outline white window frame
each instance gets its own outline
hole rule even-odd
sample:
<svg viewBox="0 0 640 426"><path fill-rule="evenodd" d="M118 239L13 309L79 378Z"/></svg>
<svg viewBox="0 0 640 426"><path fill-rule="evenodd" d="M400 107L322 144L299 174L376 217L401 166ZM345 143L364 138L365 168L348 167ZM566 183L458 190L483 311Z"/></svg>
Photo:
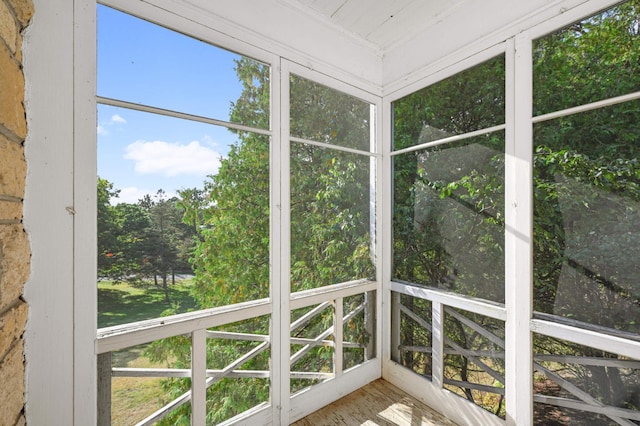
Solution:
<svg viewBox="0 0 640 426"><path fill-rule="evenodd" d="M35 0L36 18L59 17L63 19L46 19L46 25L34 25L27 37L26 61L31 90L40 95L29 97L30 129L27 154L31 170L28 180L29 193L25 202L25 225L32 236L33 272L25 293L31 309L31 317L27 332L27 418L30 424L47 424L54 417L57 423L84 425L97 423L97 373L96 356L97 296L94 283L96 275L96 118L96 0ZM173 2L168 10L163 0L148 2L133 2L126 0L104 0L102 4L255 59L271 66L271 195L271 298L273 309L273 338L281 343L272 347L273 358L281 361L272 368L272 424L288 423L291 415L288 374L289 336L289 292L282 283L288 283L289 261L289 212L284 206L288 204L288 118L281 103L288 89L288 74L284 80L280 68L289 66L322 83L367 100L379 107L381 96L375 94L375 85L368 86L371 91L355 89L360 82L351 75L308 60L293 51L289 56L302 59L304 67L214 28L214 24L188 5ZM380 376L379 356L362 370L360 385ZM308 395L301 395L293 415L298 417L309 414ZM346 392L344 380L342 385L328 385L335 391L325 393L335 399ZM374 131L377 140L381 140L380 120L376 120ZM376 328L379 355L382 329L379 324ZM337 78L331 78L314 69L335 73ZM51 85L51 75L65 77ZM52 45L65 48L52 49Z"/></svg>
<svg viewBox="0 0 640 426"><path fill-rule="evenodd" d="M383 355L383 377L396 385L411 384L405 390L433 406L437 406L448 417L462 424L489 424L530 425L533 421L533 333L538 333L634 358L640 360L640 343L600 333L533 318L533 185L533 148L532 83L532 41L622 2L607 0L592 0L580 2L558 2L562 8L539 24L533 16L529 28L481 51L462 50L428 68L416 73L416 77L399 89L384 95L383 110L386 127L384 131L385 182L393 182L391 151L392 153L392 103L411 93L435 83L495 56L501 52L505 53L506 73L505 216L505 298L506 320L505 326L506 356L505 375L507 420L503 421L496 417L490 418L461 398L452 398L437 385L413 374L393 361L388 351ZM400 286L392 281L389 274L392 269L392 245L386 245L384 255L385 267L383 305L391 306L391 289L401 290ZM384 187L383 202L385 217L393 217L392 187ZM392 224L388 221L383 224L384 241L392 241ZM392 317L387 308L383 313L385 326L389 326ZM389 351L391 335L385 334L384 350ZM411 391L420 388L430 390L419 392Z"/></svg>
<svg viewBox="0 0 640 426"><path fill-rule="evenodd" d="M375 182L382 182L382 130L380 116L382 97L315 70L282 58L281 65L281 98L282 140L280 161L282 200L283 228L281 267L282 274L281 289L282 294L280 318L281 322L282 353L288 356L279 358L283 384L280 402L286 409L282 409L281 424L288 424L299 419L380 377L381 373L382 336L384 332L381 315L382 309L382 286L383 266L382 257L383 237L379 236L383 219L380 196L376 197L375 204L377 233L375 246L376 268L376 324L375 329L376 357L359 366L357 371L347 377L338 377L334 380L317 385L309 392L300 393L289 399L289 355L290 287L290 259L291 255L289 226L290 222L290 145L295 138L290 134L290 95L289 84L291 74L302 77L359 99L372 105L371 146L369 157L375 165ZM328 146L327 149L333 149L337 151L349 151L341 146Z"/></svg>
<svg viewBox="0 0 640 426"><path fill-rule="evenodd" d="M88 425L96 422L96 365L95 354L96 300L95 277L96 194L95 12L96 0L34 0L36 14L24 40L24 61L27 84L26 102L29 131L25 145L28 168L24 221L32 246L31 275L24 289L30 311L26 334L26 415L29 424L67 424ZM538 16L526 17L518 28L528 28L498 43L490 42L457 51L433 66L412 72L407 80L390 83L391 93L350 73L309 59L303 53L281 46L269 47L269 41L211 16L202 16L192 5L171 0L132 1L106 0L106 4L254 58L272 66L272 174L286 181L272 190L271 252L284 260L272 267L272 282L288 282L288 230L278 224L288 223L285 199L288 195L288 117L284 114L289 70L307 74L315 81L349 92L375 97L378 114L375 130L381 155L378 161L378 288L378 356L383 376L390 381L412 385L410 392L425 384L409 377L389 359L389 340L391 280L392 203L391 144L391 102L493 55L492 51L506 50L507 70L507 181L528 184L531 173L531 109L515 100L531 99L531 41L620 2L611 0L557 0ZM532 418L530 333L535 332L611 350L636 357L640 354L639 344L600 334L594 344L592 332L531 319L531 246L525 239L513 232L506 237L507 261L507 338L515 348L507 360L507 386L517 391L507 393L508 424L530 424ZM514 186L506 189L506 219L526 237L531 235L532 209L530 193L517 193ZM289 419L288 382L274 382L274 413L273 424ZM435 392L432 398L438 409L451 412L458 410L458 402ZM288 308L288 289L272 288L271 300L279 300L283 310ZM284 320L273 329L284 343L288 334ZM274 359L282 359L289 350L283 343L279 353L274 348ZM515 292L515 283L529 283L525 292ZM513 269L515 262L528 267ZM278 369L289 369L284 360Z"/></svg>
<svg viewBox="0 0 640 426"><path fill-rule="evenodd" d="M24 43L27 115L29 130L25 147L28 169L24 214L25 228L29 235L32 253L31 274L24 291L30 313L25 335L26 369L26 417L29 424L95 424L96 365L94 345L96 323L95 292L87 283L86 277L95 276L95 236L96 232L95 167L95 35L95 3L88 0L60 1L34 0L36 14L25 35Z"/></svg>

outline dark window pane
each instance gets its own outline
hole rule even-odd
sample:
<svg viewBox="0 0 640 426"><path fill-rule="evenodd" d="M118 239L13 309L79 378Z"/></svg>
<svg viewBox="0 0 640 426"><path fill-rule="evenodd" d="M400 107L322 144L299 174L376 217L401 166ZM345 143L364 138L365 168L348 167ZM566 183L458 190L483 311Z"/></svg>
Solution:
<svg viewBox="0 0 640 426"><path fill-rule="evenodd" d="M640 100L562 118L536 125L534 129L535 154L534 171L534 248L535 310L588 323L636 333L640 331L640 263L637 258L640 250L640 165L638 158L640 142Z"/></svg>
<svg viewBox="0 0 640 426"><path fill-rule="evenodd" d="M445 289L459 293L504 302L504 136L501 132L454 143L446 144L415 152L399 155L394 158L394 257L393 278L414 283Z"/></svg>
<svg viewBox="0 0 640 426"><path fill-rule="evenodd" d="M399 313L392 316L392 320L399 320L399 323L392 323L391 329L398 344L397 349L391 356L394 361L411 370L415 373L430 379L432 375L432 305L431 301L399 293L392 293L392 310Z"/></svg>
<svg viewBox="0 0 640 426"><path fill-rule="evenodd" d="M298 392L306 388L320 383L324 380L331 378L334 372L334 356L335 350L333 346L324 344L318 345L308 343L319 339L325 343L334 339L333 327L335 310L332 305L328 304L322 309L317 305L291 311L291 344L290 348L291 358L291 371L290 390L291 394Z"/></svg>
<svg viewBox="0 0 640 426"><path fill-rule="evenodd" d="M393 103L394 121L394 148L398 150L407 147L502 124L505 122L504 106L505 102L505 69L504 56L500 56L478 65L437 83L409 95Z"/></svg>
<svg viewBox="0 0 640 426"><path fill-rule="evenodd" d="M370 227L374 217L370 187L370 181L373 168L370 157L321 148L306 144L292 143L291 148L291 280L292 292L363 278L375 279L375 275Z"/></svg>
<svg viewBox="0 0 640 426"><path fill-rule="evenodd" d="M354 97L292 74L291 79L290 111L291 131L292 136L314 141L367 151L372 151L370 133L371 105Z"/></svg>
<svg viewBox="0 0 640 426"><path fill-rule="evenodd" d="M504 322L477 314L446 307L445 312L445 335L446 333L444 364L444 387L454 393L503 418L506 414L505 398L505 345L504 341L505 333L505 327Z"/></svg>
<svg viewBox="0 0 640 426"><path fill-rule="evenodd" d="M346 370L362 363L368 360L375 358L375 315L376 293L372 291L365 293L347 297L343 299L343 307L344 317L349 319L343 323L343 331L344 341L349 343L343 347L343 364L342 368Z"/></svg>
<svg viewBox="0 0 640 426"><path fill-rule="evenodd" d="M640 31L639 27L640 1L635 0L621 4L599 14L576 23L534 42L534 54L533 58L534 70L534 116L634 92L640 90Z"/></svg>
<svg viewBox="0 0 640 426"><path fill-rule="evenodd" d="M638 391L640 384L640 363L619 355L575 344L567 341L534 334L534 392L536 396L534 403L534 424L603 425L636 424L639 417L640 401Z"/></svg>
<svg viewBox="0 0 640 426"><path fill-rule="evenodd" d="M258 405L268 403L270 398L270 380L261 374L269 371L270 367L271 352L268 344L264 339L268 338L271 319L270 315L266 315L209 329L207 341L207 370L222 371L242 360L239 364L235 366L234 371L241 372L239 376L225 376L224 373L207 388L207 424L220 424ZM179 417L170 423L174 424L180 424Z"/></svg>

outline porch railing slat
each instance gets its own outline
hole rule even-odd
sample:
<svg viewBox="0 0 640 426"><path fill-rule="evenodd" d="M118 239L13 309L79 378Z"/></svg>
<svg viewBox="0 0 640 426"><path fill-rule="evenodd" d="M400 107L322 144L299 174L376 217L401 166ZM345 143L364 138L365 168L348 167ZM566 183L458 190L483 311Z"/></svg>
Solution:
<svg viewBox="0 0 640 426"><path fill-rule="evenodd" d="M206 380L206 334L204 329L192 331L191 358L191 425L198 426L204 426L206 422L206 391L207 387Z"/></svg>
<svg viewBox="0 0 640 426"><path fill-rule="evenodd" d="M113 368L110 361L105 363L104 371L100 371L100 377L110 383L113 376L124 377L191 377L192 388L139 422L137 426L150 425L161 419L180 406L190 401L192 402L192 424L204 424L206 417L206 389L223 377L241 378L243 377L270 378L270 371L250 370L239 370L237 368L271 346L270 336L246 333L236 333L206 330L210 328L271 314L271 306L269 298L226 306L99 329L96 338L96 352L105 360L114 351L174 336L192 334L192 369L161 369ZM311 306L315 304L327 305L336 299L342 304L342 298L364 293L376 291L376 282L367 280L357 280L349 282L291 294L292 308ZM206 338L254 341L262 343L221 370L206 368ZM346 342L340 337L337 342L325 339L335 331L333 325L314 339L292 339L292 341L305 344L305 354L314 346L321 344L336 345L341 348L346 347L363 348L362 344ZM333 373L291 371L289 376L293 378L323 380L335 377ZM336 326L343 324L365 309L365 305L361 304L345 315L338 310L339 317ZM322 306L315 312L291 326L302 326L326 307ZM110 392L103 392L109 401L98 401L101 408L110 410ZM99 420L109 423L111 419L102 413Z"/></svg>
<svg viewBox="0 0 640 426"><path fill-rule="evenodd" d="M334 323L334 373L336 377L341 376L343 371L343 345L342 347L344 329L343 328L343 298L338 298L335 300Z"/></svg>
<svg viewBox="0 0 640 426"><path fill-rule="evenodd" d="M535 361L533 365L535 369L543 373L548 378L554 381L564 389L572 394L590 406L595 407L603 407L606 405L600 401L554 372L544 367ZM622 426L637 426L636 424L611 414L603 413Z"/></svg>
<svg viewBox="0 0 640 426"><path fill-rule="evenodd" d="M612 416L622 419L626 419L640 421L640 411L632 410L611 406L596 406L583 402L583 401L566 398L535 394L534 397L535 402L573 409L605 415L610 417ZM623 424L636 424L628 422Z"/></svg>

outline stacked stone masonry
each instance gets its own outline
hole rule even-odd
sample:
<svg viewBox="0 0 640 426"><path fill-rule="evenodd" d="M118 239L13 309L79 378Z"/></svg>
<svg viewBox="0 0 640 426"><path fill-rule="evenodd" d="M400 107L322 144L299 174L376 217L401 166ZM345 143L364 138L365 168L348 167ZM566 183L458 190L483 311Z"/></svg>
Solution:
<svg viewBox="0 0 640 426"><path fill-rule="evenodd" d="M27 126L24 103L25 85L22 69L22 33L35 13L32 0L0 0L0 426L13 426L26 424L24 412L25 400L25 362L23 337L27 319L28 307L22 298L23 288L29 274L30 262L30 251L28 239L22 224L23 199L25 191L26 165L24 154L24 143L27 132Z"/></svg>

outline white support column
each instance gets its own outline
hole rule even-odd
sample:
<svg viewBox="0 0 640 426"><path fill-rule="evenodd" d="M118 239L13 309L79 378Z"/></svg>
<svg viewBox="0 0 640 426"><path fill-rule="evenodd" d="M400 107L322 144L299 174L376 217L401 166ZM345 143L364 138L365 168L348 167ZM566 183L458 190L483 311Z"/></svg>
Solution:
<svg viewBox="0 0 640 426"><path fill-rule="evenodd" d="M271 353L270 366L270 400L272 407L272 421L274 425L280 425L280 408L282 404L282 393L283 384L281 370L281 360L284 356L281 348L282 334L283 330L281 316L282 286L281 265L277 260L280 254L282 237L281 228L282 207L281 202L281 190L279 185L281 172L281 146L282 142L281 131L281 62L279 58L272 66L271 73L271 128L274 133L270 142L270 262L270 293L271 307L270 330Z"/></svg>
<svg viewBox="0 0 640 426"><path fill-rule="evenodd" d="M375 201L376 205L376 215L375 219L376 225L376 273L377 289L375 293L375 311L370 312L369 317L374 319L375 327L375 349L370 354L375 356L382 366L381 361L384 357L385 350L383 349L385 342L384 334L388 327L384 325L383 303L384 299L385 263L385 249L388 244L384 230L385 224L389 219L384 202L385 175L384 171L386 164L384 158L385 146L384 141L385 137L385 124L388 120L388 116L385 113L382 98L378 98L375 105L375 112L373 116L375 120L375 126L371 129L375 134L375 153L377 154L375 162L376 168L376 197ZM382 376L382 372L380 368L380 376Z"/></svg>
<svg viewBox="0 0 640 426"><path fill-rule="evenodd" d="M532 218L533 212L532 201L532 164L533 158L531 117L532 113L532 52L531 41L526 32L508 41L506 53L506 124L505 181L505 222L506 226L505 243L505 302L507 317L505 328L506 355L506 421L508 425L531 425L533 421L533 396L532 338L529 326L532 315Z"/></svg>
<svg viewBox="0 0 640 426"><path fill-rule="evenodd" d="M365 329L369 335L369 340L365 350L365 359L379 358L381 353L381 333L382 329L380 316L382 301L382 290L383 250L381 226L383 221L381 198L382 179L382 165L381 156L370 157L370 224L371 254L376 273L375 278L378 284L376 292L369 292L365 294ZM381 102L379 98L375 104L370 105L370 150L379 155L382 151L382 133L380 116L381 112Z"/></svg>
<svg viewBox="0 0 640 426"><path fill-rule="evenodd" d="M30 241L31 253L31 273L24 289L24 296L29 306L29 318L25 332L26 374L25 380L26 418L28 424L44 424L87 425L96 423L97 367L94 349L96 324L95 285L95 155L91 157L96 136L95 103L92 97L95 85L95 2L91 0L34 0L35 15L24 36L25 103L29 130L25 144L25 155L28 167L24 208L24 225Z"/></svg>
<svg viewBox="0 0 640 426"><path fill-rule="evenodd" d="M272 386L271 393L273 409L273 425L288 425L290 417L290 292L290 164L289 119L290 94L289 81L289 63L281 59L278 70L273 71L272 86L273 112L278 115L273 118L273 126L271 186L272 208L276 210L272 212L272 276L271 290L272 310L272 362L271 372Z"/></svg>
<svg viewBox="0 0 640 426"><path fill-rule="evenodd" d="M385 294L391 294L387 298L388 302L386 305L388 307L383 314L386 320L385 324L386 326L384 339L386 343L385 346L384 351L386 355L384 359L387 360L391 359L400 362L400 352L399 347L401 342L400 339L400 332L401 310L400 311L401 295L398 293L391 293L385 290Z"/></svg>
<svg viewBox="0 0 640 426"><path fill-rule="evenodd" d="M336 378L341 376L343 372L343 343L344 339L343 334L344 327L343 322L344 313L343 304L343 298L336 298L334 306L334 375Z"/></svg>
<svg viewBox="0 0 640 426"><path fill-rule="evenodd" d="M378 275L380 292L378 293L380 310L378 315L380 327L379 336L381 336L381 358L383 370L381 375L385 375L384 369L387 362L392 359L398 360L399 330L399 323L400 313L398 304L400 300L399 295L393 297L390 289L393 261L393 238L392 233L393 211L393 161L390 155L392 144L393 121L391 104L388 99L383 99L380 126L382 132L380 142L382 156L379 162L381 169L378 175L382 179L378 187L380 221L378 234L380 239L382 257L377 264L382 268Z"/></svg>
<svg viewBox="0 0 640 426"><path fill-rule="evenodd" d="M96 3L92 0L74 0L74 158L73 188L74 196L74 250L73 254L74 276L74 424L90 424L96 421L97 412L86 408L96 406L97 392L97 356L87 356L95 353L95 338L97 326L97 290L95 285L87 285L96 282L97 270L97 197L96 186L97 166L96 119Z"/></svg>
<svg viewBox="0 0 640 426"><path fill-rule="evenodd" d="M191 425L198 426L204 426L206 422L206 329L201 329L193 332L191 338L192 338L191 357Z"/></svg>
<svg viewBox="0 0 640 426"><path fill-rule="evenodd" d="M432 383L441 389L443 385L444 357L444 307L441 303L433 301L432 304Z"/></svg>
<svg viewBox="0 0 640 426"><path fill-rule="evenodd" d="M370 251L371 259L374 265L378 266L377 261L380 257L378 251L377 239L378 231L377 226L379 222L377 216L378 210L378 206L377 202L378 198L377 191L379 184L379 171L380 165L377 157L372 156L369 160L370 167L369 176L369 213ZM369 135L370 139L369 146L371 152L379 153L378 132L378 121L376 116L377 106L372 104L369 113Z"/></svg>

